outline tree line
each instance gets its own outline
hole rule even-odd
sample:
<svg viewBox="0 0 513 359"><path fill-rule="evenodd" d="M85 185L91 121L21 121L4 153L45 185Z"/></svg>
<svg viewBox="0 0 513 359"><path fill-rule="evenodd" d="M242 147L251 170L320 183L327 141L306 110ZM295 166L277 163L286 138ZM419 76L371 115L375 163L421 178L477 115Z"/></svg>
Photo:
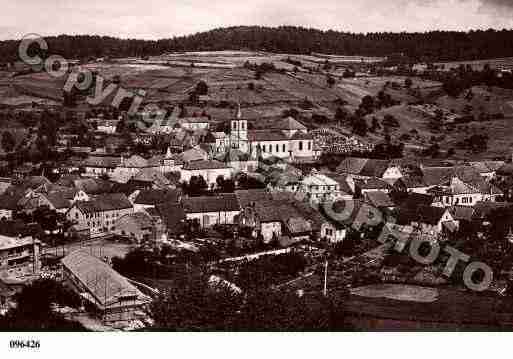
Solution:
<svg viewBox="0 0 513 359"><path fill-rule="evenodd" d="M513 56L513 30L473 30L468 32L446 31L433 31L421 33L392 33L386 32L361 34L290 26L272 27L250 26L220 28L190 35L158 40L121 39L105 36L75 35L77 36L63 35L46 38L51 54L58 54L71 59L85 59L92 57L114 56L118 57L133 56L141 57L160 54L171 51L245 50L296 53L305 53L316 52L348 55L405 57L412 61L441 61L470 60ZM18 40L0 41L0 56L2 62L17 60Z"/></svg>

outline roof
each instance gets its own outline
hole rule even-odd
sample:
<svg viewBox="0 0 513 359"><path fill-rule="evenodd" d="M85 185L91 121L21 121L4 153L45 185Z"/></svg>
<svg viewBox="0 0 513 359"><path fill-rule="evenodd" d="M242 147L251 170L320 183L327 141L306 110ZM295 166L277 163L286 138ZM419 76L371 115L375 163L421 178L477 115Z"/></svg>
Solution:
<svg viewBox="0 0 513 359"><path fill-rule="evenodd" d="M365 195L367 201L374 206L378 208L383 207L393 207L396 205L395 204L390 197L388 193L383 192L379 191L374 191L370 192L366 192Z"/></svg>
<svg viewBox="0 0 513 359"><path fill-rule="evenodd" d="M474 167L470 166L455 166L453 167L426 167L422 168L423 177L423 181L429 186L431 186L449 183L453 177L458 177L462 181L466 183L480 183L484 181L479 172Z"/></svg>
<svg viewBox="0 0 513 359"><path fill-rule="evenodd" d="M361 158L350 157L346 158L342 161L341 162L337 168L337 173L352 174L359 174L363 168L368 159L364 158Z"/></svg>
<svg viewBox="0 0 513 359"><path fill-rule="evenodd" d="M356 179L354 180L355 184L355 186L361 189L377 189L375 190L384 189L390 189L391 185L385 181L378 178L371 178L366 180L360 179Z"/></svg>
<svg viewBox="0 0 513 359"><path fill-rule="evenodd" d="M308 220L302 217L291 217L293 218L288 218L285 223L286 223L288 231L292 234L298 234L308 232L312 230L312 226Z"/></svg>
<svg viewBox="0 0 513 359"><path fill-rule="evenodd" d="M106 263L82 250L78 250L68 255L62 259L63 266L69 270L81 283L93 298L96 305L103 307L107 307L118 306L121 298L132 297L129 305L149 303L151 299L143 294L124 277L114 270Z"/></svg>
<svg viewBox="0 0 513 359"><path fill-rule="evenodd" d="M273 127L274 128L282 130L297 130L302 131L307 130L307 127L305 126L301 123L290 116L285 118L278 121Z"/></svg>
<svg viewBox="0 0 513 359"><path fill-rule="evenodd" d="M199 160L207 160L208 156L207 152L199 148L194 148L187 150L182 153L178 156L180 161L187 162Z"/></svg>
<svg viewBox="0 0 513 359"><path fill-rule="evenodd" d="M449 207L449 211L455 220L460 220L471 221L475 210L473 207L465 206L451 206L453 207Z"/></svg>
<svg viewBox="0 0 513 359"><path fill-rule="evenodd" d="M121 163L121 157L117 156L105 156L91 155L82 162L82 166L87 167L95 167L110 168L114 168L120 165Z"/></svg>
<svg viewBox="0 0 513 359"><path fill-rule="evenodd" d="M183 166L183 170L196 170L217 169L223 169L230 168L225 164L219 161L213 160L199 160L195 161L192 161L187 163Z"/></svg>
<svg viewBox="0 0 513 359"><path fill-rule="evenodd" d="M253 142L259 142L280 141L288 141L288 139L286 135L279 131L273 130L250 130L252 131L248 131L248 139Z"/></svg>
<svg viewBox="0 0 513 359"><path fill-rule="evenodd" d="M147 190L141 190L135 198L134 203L136 204L151 205L155 205L163 203L178 203L181 194L181 190L161 189L151 189Z"/></svg>
<svg viewBox="0 0 513 359"><path fill-rule="evenodd" d="M368 159L361 170L359 174L363 176L376 177L382 177L385 172L388 168L392 166L390 162L391 161L386 160Z"/></svg>
<svg viewBox="0 0 513 359"><path fill-rule="evenodd" d="M132 177L131 180L138 181L147 182L151 182L163 187L167 186L171 183L169 179L164 176L161 171L153 168L143 168Z"/></svg>
<svg viewBox="0 0 513 359"><path fill-rule="evenodd" d="M122 159L120 166L123 167L138 168L142 168L148 166L148 161L140 156L138 155L133 155L127 159Z"/></svg>
<svg viewBox="0 0 513 359"><path fill-rule="evenodd" d="M346 194L351 194L354 192L353 191L349 185L347 180L349 175L347 174L324 173L324 174L338 183L340 191Z"/></svg>
<svg viewBox="0 0 513 359"><path fill-rule="evenodd" d="M248 190L236 190L235 193L241 207L242 208L246 208L254 203L264 201L268 201L272 200L272 194L265 189L250 189Z"/></svg>
<svg viewBox="0 0 513 359"><path fill-rule="evenodd" d="M505 176L509 176L513 175L513 163L506 163L497 170L497 174Z"/></svg>
<svg viewBox="0 0 513 359"><path fill-rule="evenodd" d="M314 136L313 135L308 133L296 132L296 134L295 132L291 138L291 140L313 140L314 138Z"/></svg>
<svg viewBox="0 0 513 359"><path fill-rule="evenodd" d="M239 203L235 194L221 194L214 196L210 196L192 197L184 198L182 201L183 206L186 213L195 213L218 212L236 211L240 211L240 207Z"/></svg>
<svg viewBox="0 0 513 359"><path fill-rule="evenodd" d="M11 210L16 210L18 207L18 202L20 198L19 196L13 196L6 193L1 195L0 196L0 209Z"/></svg>
<svg viewBox="0 0 513 359"><path fill-rule="evenodd" d="M88 194L93 194L91 195L109 192L113 188L113 183L102 179L88 178L84 178L79 180L74 181L74 186L78 189L83 191Z"/></svg>
<svg viewBox="0 0 513 359"><path fill-rule="evenodd" d="M250 156L246 153L238 149L229 149L229 150L216 156L216 159L223 162L233 162L244 161L248 161Z"/></svg>
<svg viewBox="0 0 513 359"><path fill-rule="evenodd" d="M476 203L473 207L474 211L473 218L483 219L488 217L493 214L497 210L503 210L513 208L513 203L503 202L480 201Z"/></svg>
<svg viewBox="0 0 513 359"><path fill-rule="evenodd" d="M83 212L88 213L100 212L125 209L128 209L133 207L130 201L124 194L120 193L114 193L112 194L106 194L98 196L92 200L88 201L80 201L75 203L75 206Z"/></svg>
<svg viewBox="0 0 513 359"><path fill-rule="evenodd" d="M71 200L73 196L76 192L75 190L69 190L67 191L60 191L52 192L47 194L43 194L43 195L52 205L55 209L59 209L68 208L71 206ZM71 197L71 199L70 198L70 194L74 194Z"/></svg>
<svg viewBox="0 0 513 359"><path fill-rule="evenodd" d="M12 248L16 248L21 246L25 246L32 245L35 243L39 243L40 242L32 238L34 237L29 236L18 238L20 237L15 237L0 235L0 250L4 250Z"/></svg>
<svg viewBox="0 0 513 359"><path fill-rule="evenodd" d="M444 214L448 209L441 207L427 206L421 205L414 208L410 207L400 207L398 214L398 224L408 224L412 222L427 223L427 224L436 225L440 220Z"/></svg>
<svg viewBox="0 0 513 359"><path fill-rule="evenodd" d="M144 212L135 212L137 213L133 213L127 214L117 219L115 226L117 227L123 223L131 222L138 226L138 227L142 229L146 228L150 228L152 227L154 223L152 217L148 214Z"/></svg>

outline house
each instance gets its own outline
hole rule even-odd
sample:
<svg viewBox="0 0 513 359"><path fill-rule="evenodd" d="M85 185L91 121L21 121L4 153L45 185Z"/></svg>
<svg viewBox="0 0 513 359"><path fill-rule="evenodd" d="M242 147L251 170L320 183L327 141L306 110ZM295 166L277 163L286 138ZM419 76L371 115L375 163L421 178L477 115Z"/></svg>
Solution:
<svg viewBox="0 0 513 359"><path fill-rule="evenodd" d="M24 205L24 210L30 212L40 207L46 207L59 213L66 213L73 203L80 201L87 201L91 198L83 191L74 189L61 189L34 194L31 201Z"/></svg>
<svg viewBox="0 0 513 359"><path fill-rule="evenodd" d="M86 251L78 250L68 255L62 259L63 275L65 282L88 303L94 308L97 315L102 320L103 324L119 328L128 327L135 321L143 320L146 316L144 313L151 302L151 298L145 295L124 277L114 270L106 263L98 258L91 255Z"/></svg>
<svg viewBox="0 0 513 359"><path fill-rule="evenodd" d="M85 171L84 176L93 177L99 177L103 175L110 176L119 165L121 164L122 160L121 156L113 156L96 154L92 154L84 160L81 165Z"/></svg>
<svg viewBox="0 0 513 359"><path fill-rule="evenodd" d="M257 170L259 161L256 158L252 157L248 154L241 151L237 149L229 149L225 153L221 153L215 156L215 159L226 164L229 167L233 168L237 172L253 172Z"/></svg>
<svg viewBox="0 0 513 359"><path fill-rule="evenodd" d="M489 181L495 178L497 170L504 166L505 162L503 161L479 161L475 162L470 162L469 165L476 169L479 173L485 180Z"/></svg>
<svg viewBox="0 0 513 359"><path fill-rule="evenodd" d="M120 236L126 237L134 242L139 243L150 241L155 241L157 238L157 231L156 224L151 216L144 212L137 212L135 213L130 213L118 218L114 223L114 228L112 232Z"/></svg>
<svg viewBox="0 0 513 359"><path fill-rule="evenodd" d="M19 208L18 204L19 198L18 196L14 196L6 194L2 194L1 196L0 194L0 220L8 220L12 219L13 215Z"/></svg>
<svg viewBox="0 0 513 359"><path fill-rule="evenodd" d="M182 203L187 220L197 220L201 227L208 227L217 224L236 224L236 218L240 213L241 211L239 203L235 194L221 194L214 196L207 196L184 198L182 199Z"/></svg>
<svg viewBox="0 0 513 359"><path fill-rule="evenodd" d="M503 195L502 191L493 185L483 181L475 185L469 184L464 182L457 177L453 177L447 185L442 185L431 188L427 192L435 197L433 205L447 207L456 205L471 206L480 201L490 201L495 202L499 196Z"/></svg>
<svg viewBox="0 0 513 359"><path fill-rule="evenodd" d="M180 118L179 117L178 122L182 128L193 131L200 130L205 130L209 129L210 121L208 116L200 116L198 117L186 117Z"/></svg>
<svg viewBox="0 0 513 359"><path fill-rule="evenodd" d="M323 223L321 227L321 238L325 238L331 243L335 243L343 241L346 237L347 233L347 226L344 225L336 221L329 220L329 219Z"/></svg>
<svg viewBox="0 0 513 359"><path fill-rule="evenodd" d="M155 208L158 204L167 203L179 203L181 198L181 190L162 189L164 190L150 189L148 190L137 190L132 194L129 197L133 204L135 212L140 212L150 208Z"/></svg>
<svg viewBox="0 0 513 359"><path fill-rule="evenodd" d="M192 176L199 176L203 177L209 186L215 186L217 178L221 176L225 179L231 178L232 176L233 169L225 164L221 162L213 160L199 160L186 163L180 171L181 175L181 181L189 182Z"/></svg>
<svg viewBox="0 0 513 359"><path fill-rule="evenodd" d="M347 174L356 179L363 179L378 178L392 183L403 176L403 175L399 166L388 160L383 160L362 158L348 157L341 162L337 168L337 173L343 174Z"/></svg>
<svg viewBox="0 0 513 359"><path fill-rule="evenodd" d="M118 120L95 119L94 119L96 123L96 132L108 134L112 134L116 133L117 126L120 121Z"/></svg>
<svg viewBox="0 0 513 359"><path fill-rule="evenodd" d="M133 208L132 204L124 194L106 194L97 196L89 201L81 201L77 202L70 208L66 214L67 219L83 227L90 228L90 237L95 237L108 235L114 228L114 224L117 219L125 215L133 212Z"/></svg>
<svg viewBox="0 0 513 359"><path fill-rule="evenodd" d="M426 194L428 189L432 187L428 185L423 180L422 176L406 176L401 178L394 182L393 186L396 191L402 192L406 192L410 193L411 192L423 194Z"/></svg>
<svg viewBox="0 0 513 359"><path fill-rule="evenodd" d="M331 178L323 174L313 171L310 175L302 179L299 186L299 190L305 194L307 199L313 203L321 203L329 201L333 201L341 196L340 187L338 182Z"/></svg>
<svg viewBox="0 0 513 359"><path fill-rule="evenodd" d="M8 178L0 177L0 195L3 194L12 183L12 179L10 178Z"/></svg>
<svg viewBox="0 0 513 359"><path fill-rule="evenodd" d="M445 230L454 231L457 227L457 222L451 214L451 212L448 208L429 206L418 206L414 208L399 207L397 218L397 223L401 225L409 225L420 230L424 233L435 235L440 234Z"/></svg>
<svg viewBox="0 0 513 359"><path fill-rule="evenodd" d="M377 191L381 192L388 193L392 190L392 186L384 180L374 177L366 178L354 179L355 187L355 194L363 196L368 192L373 192Z"/></svg>
<svg viewBox="0 0 513 359"><path fill-rule="evenodd" d="M40 253L40 241L31 236L25 236L21 235L17 236L12 236L0 235L0 276L4 278L15 279L22 279L23 277L37 275L39 274L41 268Z"/></svg>

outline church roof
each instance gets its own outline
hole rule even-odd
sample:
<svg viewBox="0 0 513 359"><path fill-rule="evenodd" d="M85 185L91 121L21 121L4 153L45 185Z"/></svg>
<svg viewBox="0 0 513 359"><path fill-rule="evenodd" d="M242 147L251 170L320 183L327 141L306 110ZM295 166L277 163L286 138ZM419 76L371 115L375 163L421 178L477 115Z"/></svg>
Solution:
<svg viewBox="0 0 513 359"><path fill-rule="evenodd" d="M279 121L275 127L275 128L283 130L307 130L306 126L305 126L301 123L290 116L286 118Z"/></svg>

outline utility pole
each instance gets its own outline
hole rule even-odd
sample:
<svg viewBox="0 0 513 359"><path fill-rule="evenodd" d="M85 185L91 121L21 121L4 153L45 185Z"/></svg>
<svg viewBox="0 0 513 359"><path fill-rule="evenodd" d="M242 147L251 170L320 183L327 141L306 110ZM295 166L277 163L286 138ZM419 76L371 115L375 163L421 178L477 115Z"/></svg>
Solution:
<svg viewBox="0 0 513 359"><path fill-rule="evenodd" d="M327 276L328 264L328 260L326 259L325 263L324 280L324 286L323 295L326 296L327 296Z"/></svg>

